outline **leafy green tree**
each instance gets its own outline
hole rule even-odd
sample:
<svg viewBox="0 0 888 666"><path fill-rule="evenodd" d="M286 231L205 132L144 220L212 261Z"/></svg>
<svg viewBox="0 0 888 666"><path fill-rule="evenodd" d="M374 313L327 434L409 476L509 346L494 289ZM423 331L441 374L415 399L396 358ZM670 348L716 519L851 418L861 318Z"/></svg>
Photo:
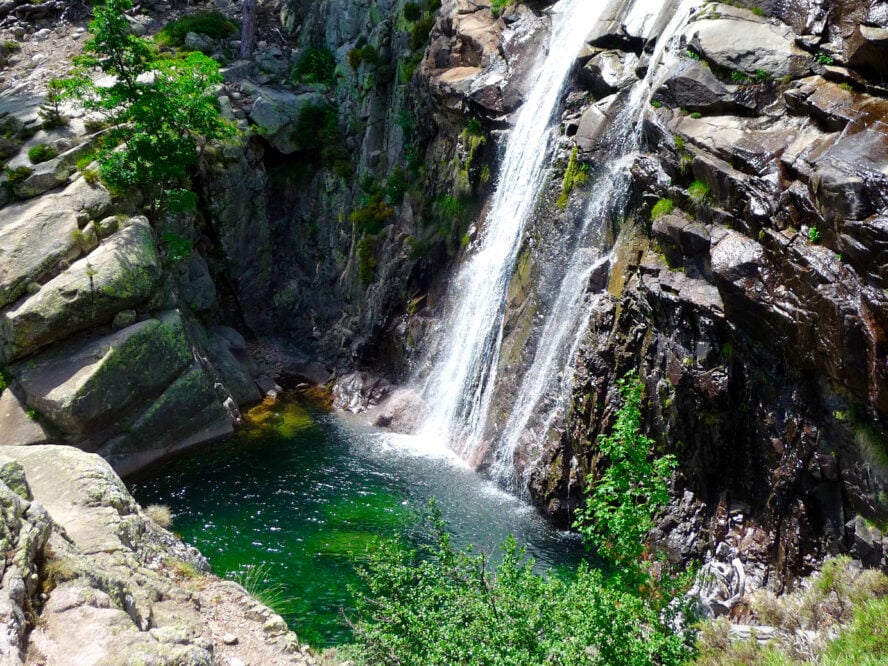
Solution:
<svg viewBox="0 0 888 666"><path fill-rule="evenodd" d="M90 38L84 45L84 54L75 61L79 68L67 85L71 95L88 111L97 111L107 116L112 125L97 156L104 181L116 188L141 187L154 205L163 203L170 188L185 182L207 141L225 138L234 134L234 128L220 116L213 89L222 80L216 63L202 54L193 52L182 58L161 59L156 53L150 41L132 34L124 13L132 7L131 0L107 0L94 8L94 17L89 26ZM108 85L94 83L91 74L96 70L113 78Z"/></svg>
<svg viewBox="0 0 888 666"><path fill-rule="evenodd" d="M641 414L640 407L644 386L637 376L628 375L619 381L619 391L624 401L623 407L618 411L615 424L610 434L599 437L598 444L607 466L599 479L588 484L586 503L577 513L574 525L598 551L620 566L626 573L636 568L645 553L646 534L653 528L653 516L669 499L668 480L677 463L674 456L666 455L655 458L651 456L653 441L641 433Z"/></svg>

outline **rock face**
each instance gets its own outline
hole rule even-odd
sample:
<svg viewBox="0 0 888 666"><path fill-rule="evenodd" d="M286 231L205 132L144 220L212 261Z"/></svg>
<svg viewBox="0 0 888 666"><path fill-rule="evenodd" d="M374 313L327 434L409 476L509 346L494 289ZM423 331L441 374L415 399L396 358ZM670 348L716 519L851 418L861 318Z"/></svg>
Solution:
<svg viewBox="0 0 888 666"><path fill-rule="evenodd" d="M546 512L567 523L587 481L596 477L601 465L595 440L610 428L619 402L615 382L628 372L638 372L646 384L645 423L658 451L675 453L680 463L673 500L654 535L676 561L701 556L725 542L738 551L753 582L779 588L829 554L852 551L873 566L888 566L875 525L887 518L888 373L885 224L888 207L888 109L867 50L879 48L885 17L856 32L848 7L827 17L815 5L783 9L783 15L763 17L729 6L712 4L695 14L680 34L680 56L656 75L655 105L644 112L644 143L631 168L634 211L613 234L614 246L603 288L592 286L594 306L579 348L570 407L562 422L517 454L531 497ZM599 137L622 104L615 75L588 65L568 96L564 130L595 164ZM579 57L579 63L630 61L640 47L615 24L592 33L595 48L612 50ZM509 294L514 317L503 332L507 342L532 325L536 295ZM546 267L519 265L512 285L545 281ZM674 212L651 219L653 204L668 199ZM861 44L858 32L870 35L856 66L850 54ZM551 221L543 221L530 233L544 238ZM515 359L527 353L519 340ZM528 242L531 258L541 252Z"/></svg>
<svg viewBox="0 0 888 666"><path fill-rule="evenodd" d="M208 576L205 558L146 516L108 465L100 457L65 446L6 447L0 459L0 497L4 506L0 537L5 555L0 600L0 663L7 664L172 664L212 665L236 658L264 664L314 664L312 656L302 653L294 636L280 618L248 595L240 586ZM228 645L224 638L236 630L238 646Z"/></svg>

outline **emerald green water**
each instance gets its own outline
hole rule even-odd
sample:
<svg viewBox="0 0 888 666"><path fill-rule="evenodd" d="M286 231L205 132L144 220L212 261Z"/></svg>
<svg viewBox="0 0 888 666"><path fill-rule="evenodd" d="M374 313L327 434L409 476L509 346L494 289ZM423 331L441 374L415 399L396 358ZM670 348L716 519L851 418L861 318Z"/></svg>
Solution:
<svg viewBox="0 0 888 666"><path fill-rule="evenodd" d="M490 550L512 533L542 568L573 568L585 553L574 538L551 528L535 511L472 473L448 451L425 450L417 439L378 432L355 418L322 413L313 419L293 405L288 413L265 415L266 427L247 431L223 443L169 461L130 481L131 490L142 505L167 503L175 514L172 529L207 555L217 575L232 576L263 566L267 568L268 584L279 585L286 598L283 615L300 639L318 646L345 643L351 636L342 618L352 607L351 585L359 584L353 567L376 537L397 537L416 545L429 537L422 519L430 497L435 497L456 544Z"/></svg>

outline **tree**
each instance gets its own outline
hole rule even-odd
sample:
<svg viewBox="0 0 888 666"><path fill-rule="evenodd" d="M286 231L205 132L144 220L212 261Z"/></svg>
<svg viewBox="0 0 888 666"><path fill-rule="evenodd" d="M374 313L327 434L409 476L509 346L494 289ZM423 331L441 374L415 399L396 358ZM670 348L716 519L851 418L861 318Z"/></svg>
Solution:
<svg viewBox="0 0 888 666"><path fill-rule="evenodd" d="M241 45L239 54L241 58L250 58L255 47L256 37L257 0L243 0L242 7L242 22Z"/></svg>
<svg viewBox="0 0 888 666"><path fill-rule="evenodd" d="M106 133L98 156L103 180L111 186L122 189L134 186L140 186L154 205L163 205L170 188L184 183L207 141L225 138L234 134L234 128L220 116L213 90L222 80L216 62L200 53L193 52L182 58L161 59L148 40L132 34L124 13L132 7L131 0L106 0L96 6L89 30L91 37L84 45L84 54L74 61L79 67L68 83L71 96L87 110L100 112L109 118L111 129ZM96 69L114 79L110 85L97 85L89 74Z"/></svg>

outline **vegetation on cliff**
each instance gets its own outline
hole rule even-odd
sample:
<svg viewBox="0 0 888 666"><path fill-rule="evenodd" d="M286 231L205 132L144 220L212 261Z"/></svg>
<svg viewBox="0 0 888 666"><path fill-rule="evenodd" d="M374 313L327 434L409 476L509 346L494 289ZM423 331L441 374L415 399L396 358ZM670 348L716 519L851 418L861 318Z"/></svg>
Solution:
<svg viewBox="0 0 888 666"><path fill-rule="evenodd" d="M191 52L181 57L162 58L151 41L132 34L124 12L132 7L131 0L107 0L94 8L94 18L89 27L91 38L84 44L84 54L75 60L79 68L65 83L68 93L87 111L99 113L106 118L111 127L104 136L97 156L103 180L113 188L141 187L148 201L156 205L165 205L170 190L186 185L189 174L206 142L230 136L235 130L220 116L213 88L222 81L217 63L199 52ZM114 78L110 85L100 84L93 80L95 70Z"/></svg>

